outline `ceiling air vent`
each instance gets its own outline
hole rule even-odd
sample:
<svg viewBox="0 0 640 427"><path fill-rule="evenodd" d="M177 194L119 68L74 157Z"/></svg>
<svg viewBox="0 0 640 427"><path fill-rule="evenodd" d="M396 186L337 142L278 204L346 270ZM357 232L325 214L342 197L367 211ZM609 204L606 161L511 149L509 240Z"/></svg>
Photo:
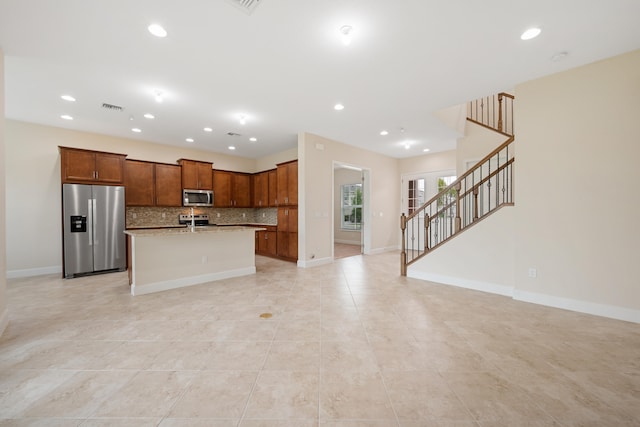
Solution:
<svg viewBox="0 0 640 427"><path fill-rule="evenodd" d="M124 110L124 108L120 106L115 105L106 103L102 103L102 108L113 111L120 112Z"/></svg>
<svg viewBox="0 0 640 427"><path fill-rule="evenodd" d="M233 132L229 131L231 132L227 132L227 135L230 136L241 136L241 134Z"/></svg>
<svg viewBox="0 0 640 427"><path fill-rule="evenodd" d="M227 0L227 2L235 6L239 9L243 11L247 14L250 15L261 2L263 0Z"/></svg>

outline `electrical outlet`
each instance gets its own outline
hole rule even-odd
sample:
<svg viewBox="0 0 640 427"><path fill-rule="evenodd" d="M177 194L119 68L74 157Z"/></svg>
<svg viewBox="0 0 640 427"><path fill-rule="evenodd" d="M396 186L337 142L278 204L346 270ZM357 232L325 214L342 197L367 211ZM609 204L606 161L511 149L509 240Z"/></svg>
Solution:
<svg viewBox="0 0 640 427"><path fill-rule="evenodd" d="M537 276L537 269L532 267L528 269L528 277L531 278L536 278Z"/></svg>
<svg viewBox="0 0 640 427"><path fill-rule="evenodd" d="M264 218L266 218L266 213L263 213L262 216Z"/></svg>
<svg viewBox="0 0 640 427"><path fill-rule="evenodd" d="M166 217L166 213L162 213L162 218L165 219Z"/></svg>
<svg viewBox="0 0 640 427"><path fill-rule="evenodd" d="M245 218L246 218L246 213L242 213L242 217Z"/></svg>
<svg viewBox="0 0 640 427"><path fill-rule="evenodd" d="M133 213L132 216L133 219L136 219L137 218L137 214L135 213Z"/></svg>
<svg viewBox="0 0 640 427"><path fill-rule="evenodd" d="M220 213L216 213L216 217L219 218L220 218Z"/></svg>

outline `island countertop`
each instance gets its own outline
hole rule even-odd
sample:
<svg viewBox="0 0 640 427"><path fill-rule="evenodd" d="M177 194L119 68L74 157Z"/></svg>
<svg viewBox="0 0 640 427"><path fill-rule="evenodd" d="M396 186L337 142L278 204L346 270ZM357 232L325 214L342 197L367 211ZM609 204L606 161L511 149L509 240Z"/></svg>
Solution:
<svg viewBox="0 0 640 427"><path fill-rule="evenodd" d="M158 228L142 229L128 229L124 231L124 233L133 237L158 236L166 236L186 234L215 233L224 233L244 231L261 231L266 229L253 226L233 226L197 226L193 228L189 226L185 227Z"/></svg>

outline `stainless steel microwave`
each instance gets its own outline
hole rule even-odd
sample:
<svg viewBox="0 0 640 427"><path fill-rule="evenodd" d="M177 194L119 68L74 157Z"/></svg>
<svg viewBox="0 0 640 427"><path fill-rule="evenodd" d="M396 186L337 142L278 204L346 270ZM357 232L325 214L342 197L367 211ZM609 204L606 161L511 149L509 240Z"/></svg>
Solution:
<svg viewBox="0 0 640 427"><path fill-rule="evenodd" d="M201 190L183 189L183 206L190 206L209 207L213 207L213 191L209 190Z"/></svg>

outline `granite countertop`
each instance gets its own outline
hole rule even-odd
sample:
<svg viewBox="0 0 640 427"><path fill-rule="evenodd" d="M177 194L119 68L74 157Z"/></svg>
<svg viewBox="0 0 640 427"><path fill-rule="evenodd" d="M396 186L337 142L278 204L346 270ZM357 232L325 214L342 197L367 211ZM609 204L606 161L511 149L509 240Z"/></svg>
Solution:
<svg viewBox="0 0 640 427"><path fill-rule="evenodd" d="M177 227L134 229L129 229L124 231L125 234L136 237L172 235L213 233L232 232L245 231L249 230L254 231L259 231L265 229L247 226L226 226L222 227L210 226L198 226L192 229L191 227L179 226L181 227Z"/></svg>
<svg viewBox="0 0 640 427"><path fill-rule="evenodd" d="M132 226L126 227L126 230L143 230L181 228L185 228L188 226L184 224L177 224L173 225L148 225ZM215 226L222 227L238 226L263 227L274 227L278 224L264 223L223 223L221 224L210 224L207 226L211 227Z"/></svg>

